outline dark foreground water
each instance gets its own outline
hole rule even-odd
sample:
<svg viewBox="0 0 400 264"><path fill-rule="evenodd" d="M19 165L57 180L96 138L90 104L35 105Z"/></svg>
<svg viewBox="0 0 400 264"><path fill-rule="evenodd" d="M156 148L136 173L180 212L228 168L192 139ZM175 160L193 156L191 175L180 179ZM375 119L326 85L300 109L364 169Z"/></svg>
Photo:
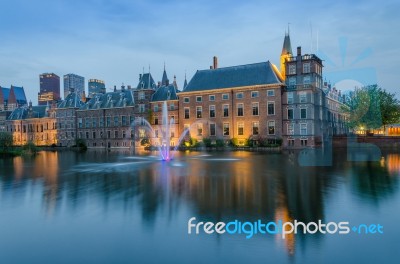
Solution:
<svg viewBox="0 0 400 264"><path fill-rule="evenodd" d="M400 193L399 189L400 167L400 154L384 152L380 162L347 162L346 152L334 153L333 166L323 167L299 167L296 153L268 154L241 152L217 153L182 153L171 163L160 162L153 157L137 156L122 152L90 151L86 153L62 152L42 152L35 157L19 157L11 159L0 159L0 263L281 263L397 263L400 256ZM283 240L281 235L258 234L247 240L245 234L188 234L188 220L195 216L197 221L228 222L236 220L241 221L284 222L297 220L307 223L321 221L325 223L347 221L350 227L374 224L383 226L383 233L367 234L352 230L347 234L289 234Z"/></svg>

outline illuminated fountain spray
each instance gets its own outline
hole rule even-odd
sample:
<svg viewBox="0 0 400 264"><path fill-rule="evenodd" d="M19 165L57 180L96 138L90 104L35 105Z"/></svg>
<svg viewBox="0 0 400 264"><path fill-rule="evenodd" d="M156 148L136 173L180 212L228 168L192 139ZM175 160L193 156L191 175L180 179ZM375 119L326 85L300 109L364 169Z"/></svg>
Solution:
<svg viewBox="0 0 400 264"><path fill-rule="evenodd" d="M164 100L162 108L162 124L158 127L161 127L161 141L157 148L159 152L159 155L162 160L167 161L173 159L173 153L178 150L179 145L193 126L199 123L204 123L206 120L199 120L190 125L190 127L185 129L181 134L178 139L178 141L171 153L171 135L170 131L175 123L173 117L168 121L168 109L167 102ZM144 126L150 133L152 138L158 139L154 129L153 129L151 125L147 120L143 119L140 125L144 125Z"/></svg>

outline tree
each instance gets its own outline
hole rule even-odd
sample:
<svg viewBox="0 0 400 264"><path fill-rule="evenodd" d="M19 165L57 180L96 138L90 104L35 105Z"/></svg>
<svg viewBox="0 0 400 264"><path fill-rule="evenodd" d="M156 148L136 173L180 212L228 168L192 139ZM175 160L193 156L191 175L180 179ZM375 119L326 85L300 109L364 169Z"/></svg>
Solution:
<svg viewBox="0 0 400 264"><path fill-rule="evenodd" d="M342 108L342 111L347 114L349 118L347 121L349 128L355 129L360 128L364 129L367 131L398 122L400 121L399 105L400 106L399 100L395 98L395 94L390 93L376 85L370 85L355 90L350 99L347 105Z"/></svg>
<svg viewBox="0 0 400 264"><path fill-rule="evenodd" d="M0 132L0 147L1 151L6 152L13 144L13 138L11 134L6 132Z"/></svg>

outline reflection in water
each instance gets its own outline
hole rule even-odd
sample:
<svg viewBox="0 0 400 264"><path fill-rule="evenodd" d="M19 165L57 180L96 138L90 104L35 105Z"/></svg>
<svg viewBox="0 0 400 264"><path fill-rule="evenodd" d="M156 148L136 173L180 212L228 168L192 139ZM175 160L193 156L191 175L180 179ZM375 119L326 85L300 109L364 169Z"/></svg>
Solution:
<svg viewBox="0 0 400 264"><path fill-rule="evenodd" d="M382 167L380 162L366 162L352 163L345 161L343 153L334 154L334 167L299 167L296 162L297 158L296 153L273 154L263 154L244 152L202 154L183 154L170 163L161 162L152 157L133 157L123 153L91 151L86 153L62 152L42 152L34 158L20 157L8 160L2 160L0 164L5 170L0 179L2 196L12 196L16 189L26 191L31 181L42 180L42 203L47 213L56 214L58 207L64 205L74 212L81 212L88 204L105 214L114 210L122 210L129 214L140 207L142 221L150 230L156 226L159 216L164 216L170 219L178 218L184 207L189 209L199 219L210 221L230 221L236 219L247 221L255 221L259 219L266 221L289 221L316 222L320 219L324 222L324 202L332 190L339 189L342 182L349 182L356 194L367 201L379 201L381 197L387 197L397 191L400 162L400 154L388 154L385 159L386 166ZM288 235L284 241L276 236L277 243L284 244L289 255L295 255L297 247L302 247L301 243L309 239L318 240L323 238L317 235L309 236L298 234L297 236Z"/></svg>

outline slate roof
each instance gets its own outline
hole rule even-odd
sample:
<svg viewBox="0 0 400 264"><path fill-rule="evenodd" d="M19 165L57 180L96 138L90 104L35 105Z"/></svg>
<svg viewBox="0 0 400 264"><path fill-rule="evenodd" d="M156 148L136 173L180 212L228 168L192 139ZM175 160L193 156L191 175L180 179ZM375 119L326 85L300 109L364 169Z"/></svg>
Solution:
<svg viewBox="0 0 400 264"><path fill-rule="evenodd" d="M162 86L158 88L154 94L152 96L151 101L155 102L156 101L176 100L178 100L178 98L176 88L173 84L171 84L167 86Z"/></svg>
<svg viewBox="0 0 400 264"><path fill-rule="evenodd" d="M38 106L32 106L31 108L27 106L17 108L13 110L8 118L8 120L18 120L30 118L42 118L46 116L47 116L46 110L47 106L45 105L42 105Z"/></svg>
<svg viewBox="0 0 400 264"><path fill-rule="evenodd" d="M10 94L9 96L9 100L11 99L11 95L19 105L23 105L27 104L27 100L25 94L24 89L23 87L11 86Z"/></svg>
<svg viewBox="0 0 400 264"><path fill-rule="evenodd" d="M153 78L150 73L146 73L142 75L141 74L139 82L137 86L137 89L155 89L156 85Z"/></svg>
<svg viewBox="0 0 400 264"><path fill-rule="evenodd" d="M84 104L81 100L80 95L77 94L79 93L73 92L69 94L68 95L68 96L57 105L57 108L79 108L83 106Z"/></svg>
<svg viewBox="0 0 400 264"><path fill-rule="evenodd" d="M81 106L80 108L81 110L90 109L113 108L121 107L134 106L134 103L133 90L129 89L125 90L120 90L115 92L111 92L103 94L97 94L86 103Z"/></svg>
<svg viewBox="0 0 400 264"><path fill-rule="evenodd" d="M184 89L183 92L199 91L226 88L258 85L273 84L283 84L274 71L271 62L265 62L229 67L214 69L202 70L198 70Z"/></svg>

